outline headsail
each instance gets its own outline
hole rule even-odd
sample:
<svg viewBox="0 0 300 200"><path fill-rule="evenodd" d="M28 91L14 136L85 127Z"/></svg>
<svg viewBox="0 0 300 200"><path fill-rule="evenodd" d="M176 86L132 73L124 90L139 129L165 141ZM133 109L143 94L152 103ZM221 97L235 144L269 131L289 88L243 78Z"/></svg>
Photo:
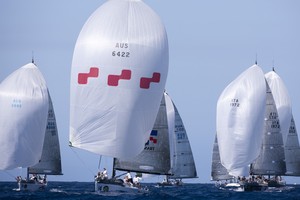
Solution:
<svg viewBox="0 0 300 200"><path fill-rule="evenodd" d="M152 129L164 89L168 70L168 43L167 36L164 26L156 13L143 2L139 0L109 0L95 11L85 24L77 40L73 56L71 75L70 120L70 145L99 154L114 157L128 157L136 155L142 151ZM131 141L135 141L134 146Z"/></svg>
<svg viewBox="0 0 300 200"><path fill-rule="evenodd" d="M218 99L217 108L217 133L220 155L221 163L228 171L230 175L239 176L245 176L249 174L249 164L255 160L259 154L262 141L263 122L265 110L266 94L266 85L264 75L260 67L256 65L253 65L239 76L227 86Z"/></svg>
<svg viewBox="0 0 300 200"><path fill-rule="evenodd" d="M251 173L261 175L284 175L286 171L285 157L284 150L283 139L280 127L280 123L274 99L268 83L266 81L267 90L266 106L264 123L263 138L260 154L259 156L251 166Z"/></svg>
<svg viewBox="0 0 300 200"><path fill-rule="evenodd" d="M15 71L4 80L0 85L0 108L1 112L0 117L1 136L0 145L1 158L0 159L0 170L6 170L18 167L26 167L31 166L39 162L41 155L45 134L46 125L49 102L46 83L41 73L34 63L29 63Z"/></svg>
<svg viewBox="0 0 300 200"><path fill-rule="evenodd" d="M50 93L48 91L49 99L49 106L47 124L44 142L42 154L40 162L37 164L28 168L28 173L33 174L39 174L58 175L62 175L61 160L59 141L58 133L55 115Z"/></svg>

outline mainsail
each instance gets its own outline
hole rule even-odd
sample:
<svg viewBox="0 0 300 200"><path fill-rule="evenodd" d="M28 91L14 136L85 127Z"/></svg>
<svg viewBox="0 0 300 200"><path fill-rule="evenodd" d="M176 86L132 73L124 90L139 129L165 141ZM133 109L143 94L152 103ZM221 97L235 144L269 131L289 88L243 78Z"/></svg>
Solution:
<svg viewBox="0 0 300 200"><path fill-rule="evenodd" d="M259 66L255 65L249 68L240 75L224 89L218 100L217 107L217 135L219 147L221 163L228 171L230 175L236 176L245 176L249 175L249 164L253 162L259 155L262 142L264 117L266 101L266 85L263 72Z"/></svg>
<svg viewBox="0 0 300 200"><path fill-rule="evenodd" d="M165 98L167 110L170 141L170 145L171 155L170 157L171 161L171 175L167 177L175 179L182 178L197 178L197 173L195 165L192 151L186 130L183 123L182 119L174 103L171 99L169 95L165 92Z"/></svg>
<svg viewBox="0 0 300 200"><path fill-rule="evenodd" d="M193 178L197 177L197 174L193 157L188 137L181 118L178 111L168 94L164 93L152 132L149 139L145 145L144 150L136 157L129 159L115 159L115 169L124 170L154 174L168 175L169 178Z"/></svg>
<svg viewBox="0 0 300 200"><path fill-rule="evenodd" d="M115 157L130 157L136 155L142 151L153 127L165 86L168 69L168 44L167 35L163 24L157 14L141 0L109 0L96 10L87 21L81 31L74 50L71 73L70 120L70 146L81 148L97 154Z"/></svg>
<svg viewBox="0 0 300 200"><path fill-rule="evenodd" d="M0 159L0 170L6 170L13 169L19 167L26 167L31 166L39 162L41 156L45 134L49 103L46 83L41 73L34 63L30 63L18 69L6 78L0 85L0 108L1 112L0 117L1 136L0 145L1 158Z"/></svg>
<svg viewBox="0 0 300 200"><path fill-rule="evenodd" d="M283 136L283 140L284 144L285 144L289 130L290 125L292 116L292 112L291 103L287 88L286 88L284 83L282 80L275 71L271 71L267 73L266 72L265 76L268 83L272 92L276 106L278 113L280 123L281 127L281 131Z"/></svg>
<svg viewBox="0 0 300 200"><path fill-rule="evenodd" d="M148 141L145 144L144 149L141 153L136 156L132 158L126 159L114 159L114 169L127 171L147 173L149 174L170 175L171 164L170 159L170 143L168 122L166 106L165 99L165 94L161 101L160 106L153 129L150 134Z"/></svg>
<svg viewBox="0 0 300 200"><path fill-rule="evenodd" d="M28 173L33 174L37 174L58 175L62 175L61 160L59 141L55 115L50 93L48 91L49 105L47 124L44 142L42 154L41 159L38 164L35 165L28 168Z"/></svg>
<svg viewBox="0 0 300 200"><path fill-rule="evenodd" d="M263 136L261 150L259 157L255 161L255 162L251 164L251 174L266 175L284 175L286 171L285 156L284 151L283 138L281 132L279 119L274 99L268 83L266 82L267 89L266 92L267 96L266 97L266 106L264 124Z"/></svg>
<svg viewBox="0 0 300 200"><path fill-rule="evenodd" d="M213 146L212 162L211 171L211 179L214 181L223 180L227 180L235 178L229 174L226 168L221 164L220 157L219 148L218 143L217 134L216 134Z"/></svg>
<svg viewBox="0 0 300 200"><path fill-rule="evenodd" d="M290 176L300 176L300 150L298 136L297 131L294 120L293 116L292 115L291 123L285 146L285 150L286 166L287 170L285 175Z"/></svg>

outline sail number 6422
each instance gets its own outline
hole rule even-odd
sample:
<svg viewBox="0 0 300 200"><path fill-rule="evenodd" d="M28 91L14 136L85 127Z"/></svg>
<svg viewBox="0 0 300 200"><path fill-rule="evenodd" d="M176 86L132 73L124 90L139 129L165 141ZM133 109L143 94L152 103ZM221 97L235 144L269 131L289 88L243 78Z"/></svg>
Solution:
<svg viewBox="0 0 300 200"><path fill-rule="evenodd" d="M113 51L112 54L112 56L125 57L130 57L130 52L117 51Z"/></svg>

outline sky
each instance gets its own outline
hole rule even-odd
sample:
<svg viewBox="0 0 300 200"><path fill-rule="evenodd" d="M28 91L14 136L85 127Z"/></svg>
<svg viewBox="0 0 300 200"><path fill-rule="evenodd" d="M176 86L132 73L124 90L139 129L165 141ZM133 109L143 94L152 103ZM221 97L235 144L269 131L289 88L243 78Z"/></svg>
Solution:
<svg viewBox="0 0 300 200"><path fill-rule="evenodd" d="M167 31L169 44L169 71L166 85L166 89L176 105L183 120L191 145L198 174L198 178L185 181L192 183L210 183L212 149L216 128L216 106L218 98L224 88L243 71L254 64L256 60L265 73L269 71L274 67L279 76L283 79L289 92L293 108L293 113L296 125L300 127L300 95L299 91L300 57L300 2L296 0L250 0L241 1L237 0L220 1L214 0L207 1L201 0L178 1L170 0L144 0L161 18ZM98 170L99 156L86 151L69 147L70 74L74 47L80 31L85 22L94 11L106 1L102 0L84 0L45 1L31 0L23 1L12 0L8 1L0 1L0 81L17 69L30 62L33 54L35 62L46 80L54 106L59 134L62 162L63 176L48 176L49 181L93 181L93 177ZM9 171L0 171L0 181L6 180L13 181L15 176L25 173L25 170L18 169ZM287 183L300 183L300 177L286 177ZM101 164L107 168L110 174L110 159L103 158Z"/></svg>

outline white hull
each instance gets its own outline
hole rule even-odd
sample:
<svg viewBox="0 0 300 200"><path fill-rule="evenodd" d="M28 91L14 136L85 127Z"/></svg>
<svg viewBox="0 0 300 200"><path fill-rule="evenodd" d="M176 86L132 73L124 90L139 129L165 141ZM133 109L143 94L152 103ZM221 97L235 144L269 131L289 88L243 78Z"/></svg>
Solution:
<svg viewBox="0 0 300 200"><path fill-rule="evenodd" d="M45 188L47 185L47 183L33 182L29 182L21 181L23 182L18 182L18 189L17 187L16 191L35 191L45 189Z"/></svg>
<svg viewBox="0 0 300 200"><path fill-rule="evenodd" d="M140 193L144 193L150 191L146 188L138 187L132 185L126 184L108 183L95 182L95 192L127 192Z"/></svg>

